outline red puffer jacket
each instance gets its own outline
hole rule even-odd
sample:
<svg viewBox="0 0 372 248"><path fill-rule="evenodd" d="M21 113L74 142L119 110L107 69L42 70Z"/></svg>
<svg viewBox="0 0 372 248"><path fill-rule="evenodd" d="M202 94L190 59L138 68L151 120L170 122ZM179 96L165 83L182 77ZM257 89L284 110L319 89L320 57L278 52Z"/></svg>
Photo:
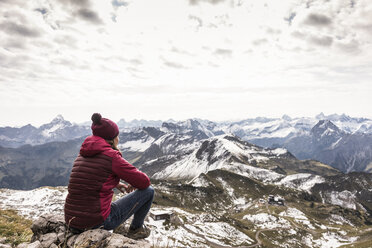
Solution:
<svg viewBox="0 0 372 248"><path fill-rule="evenodd" d="M129 163L122 157L121 153L113 149L103 138L96 136L90 136L86 138L81 147L79 155L74 162L68 187L68 194L64 206L66 224L72 227L84 230L101 224L109 215L113 193L113 188L115 188L121 178L135 188L142 189L149 187L150 183L149 177Z"/></svg>

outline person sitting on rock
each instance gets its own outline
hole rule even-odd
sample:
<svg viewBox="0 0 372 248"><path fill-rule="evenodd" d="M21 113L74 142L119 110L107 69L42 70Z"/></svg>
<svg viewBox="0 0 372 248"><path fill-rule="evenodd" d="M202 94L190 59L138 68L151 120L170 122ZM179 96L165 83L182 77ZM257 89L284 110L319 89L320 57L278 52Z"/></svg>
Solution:
<svg viewBox="0 0 372 248"><path fill-rule="evenodd" d="M150 234L150 230L144 224L144 220L150 209L154 195L154 190L150 185L150 180L148 176L139 170L124 159L118 147L119 137L119 130L117 124L107 118L103 118L100 114L94 113L91 118L93 122L91 126L93 135L86 138L82 144L79 155L74 162L68 186L68 194L65 201L64 209L66 225L71 229L78 232L82 232L89 229L102 228L106 230L113 230L133 215L133 219L126 236L135 239L147 238ZM123 192L130 193L116 201L112 202L114 187ZM124 180L127 184L120 183L120 179Z"/></svg>

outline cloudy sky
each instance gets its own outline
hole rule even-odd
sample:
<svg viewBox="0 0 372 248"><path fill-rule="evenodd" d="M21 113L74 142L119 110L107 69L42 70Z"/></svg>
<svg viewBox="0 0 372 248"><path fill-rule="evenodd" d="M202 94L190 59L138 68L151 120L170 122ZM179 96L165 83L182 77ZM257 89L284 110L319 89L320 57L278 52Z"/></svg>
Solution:
<svg viewBox="0 0 372 248"><path fill-rule="evenodd" d="M183 119L196 117L214 120L244 119L259 116L277 117L286 114L293 116L313 116L321 112L328 114L341 113L372 118L372 2L368 0L261 0L112 0L0 0L0 114L0 125L43 124L60 113L68 120L79 122L88 121L93 111L115 120L124 119Z"/></svg>

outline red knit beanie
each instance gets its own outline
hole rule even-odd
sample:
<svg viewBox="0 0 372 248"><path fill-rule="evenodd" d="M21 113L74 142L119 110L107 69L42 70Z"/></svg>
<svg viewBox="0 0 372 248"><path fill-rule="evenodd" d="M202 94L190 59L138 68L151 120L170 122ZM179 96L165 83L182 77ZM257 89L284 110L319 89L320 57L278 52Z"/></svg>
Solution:
<svg viewBox="0 0 372 248"><path fill-rule="evenodd" d="M94 113L91 118L93 122L91 126L92 131L94 136L98 136L104 138L102 139L110 140L114 139L119 133L119 129L116 123L106 118L102 118L102 116L98 113Z"/></svg>

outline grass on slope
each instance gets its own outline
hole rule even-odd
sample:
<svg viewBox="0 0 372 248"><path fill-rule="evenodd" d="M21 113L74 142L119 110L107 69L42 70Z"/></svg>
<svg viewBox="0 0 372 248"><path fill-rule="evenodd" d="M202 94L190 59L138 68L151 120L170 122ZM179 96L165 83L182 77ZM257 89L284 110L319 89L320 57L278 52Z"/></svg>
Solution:
<svg viewBox="0 0 372 248"><path fill-rule="evenodd" d="M31 228L32 221L25 219L17 214L17 212L13 210L0 210L0 237L6 237L6 243L9 243L13 245L17 245L23 242L29 242L31 238L32 234Z"/></svg>

